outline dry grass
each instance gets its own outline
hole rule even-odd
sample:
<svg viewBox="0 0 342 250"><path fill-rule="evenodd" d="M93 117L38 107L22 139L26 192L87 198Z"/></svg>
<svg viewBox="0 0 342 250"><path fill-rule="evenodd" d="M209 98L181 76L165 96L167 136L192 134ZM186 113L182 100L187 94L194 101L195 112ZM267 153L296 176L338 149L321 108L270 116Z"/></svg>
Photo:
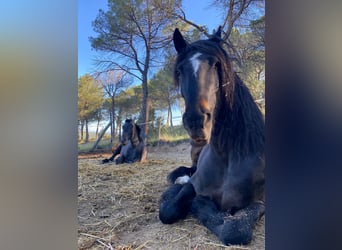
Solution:
<svg viewBox="0 0 342 250"><path fill-rule="evenodd" d="M158 218L158 201L163 191L167 188L166 175L172 170L181 165L189 165L189 146L186 142L176 146L165 146L149 148L148 162L141 163L117 165L111 164L104 165L100 164L100 160L109 155L91 155L87 158L79 159L79 177L78 198L79 204L78 208L79 232L78 249L116 249L120 250L147 249L206 249L255 250L264 249L264 218L259 222L254 232L254 238L251 244L247 246L237 246L227 247L221 244L219 240L203 226L190 216L186 220L178 222L172 225L163 225Z"/></svg>

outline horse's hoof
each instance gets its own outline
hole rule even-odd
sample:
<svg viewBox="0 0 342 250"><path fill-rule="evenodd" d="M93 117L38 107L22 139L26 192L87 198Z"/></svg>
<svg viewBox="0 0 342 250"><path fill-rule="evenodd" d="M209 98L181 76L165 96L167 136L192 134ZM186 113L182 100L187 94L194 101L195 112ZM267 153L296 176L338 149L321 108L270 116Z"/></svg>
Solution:
<svg viewBox="0 0 342 250"><path fill-rule="evenodd" d="M103 159L102 162L102 164L108 163L110 161L107 159Z"/></svg>
<svg viewBox="0 0 342 250"><path fill-rule="evenodd" d="M239 217L241 218L232 218L232 219L225 222L222 228L222 229L221 233L219 237L222 242L226 245L246 245L250 243L252 239L253 231L252 232L252 227L248 222L248 221L243 218Z"/></svg>

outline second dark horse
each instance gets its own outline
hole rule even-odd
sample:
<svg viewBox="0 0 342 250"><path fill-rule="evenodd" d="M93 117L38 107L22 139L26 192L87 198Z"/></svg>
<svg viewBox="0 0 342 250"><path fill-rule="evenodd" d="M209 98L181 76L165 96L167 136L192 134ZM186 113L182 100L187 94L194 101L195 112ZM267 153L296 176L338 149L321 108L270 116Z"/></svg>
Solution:
<svg viewBox="0 0 342 250"><path fill-rule="evenodd" d="M121 142L120 144L113 153L113 154L110 158L102 160L102 163L107 163L114 160L116 164L129 163L140 161L144 158L145 154L145 150L144 143L142 139L140 134L141 130L139 126L131 119L126 119L124 124L121 129L123 129ZM118 154L119 156L115 158Z"/></svg>

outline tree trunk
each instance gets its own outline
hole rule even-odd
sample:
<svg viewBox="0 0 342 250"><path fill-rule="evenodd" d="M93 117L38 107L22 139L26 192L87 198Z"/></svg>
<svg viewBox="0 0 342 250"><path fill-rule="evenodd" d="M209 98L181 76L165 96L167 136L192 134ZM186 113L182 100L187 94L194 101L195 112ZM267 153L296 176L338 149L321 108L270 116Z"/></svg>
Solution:
<svg viewBox="0 0 342 250"><path fill-rule="evenodd" d="M98 137L98 131L99 127L100 119L97 120L96 134L97 135L95 135L97 139Z"/></svg>
<svg viewBox="0 0 342 250"><path fill-rule="evenodd" d="M118 132L117 135L118 133L118 139L120 143L121 139L121 127L122 117L121 110L119 109L117 117L117 125L116 123Z"/></svg>
<svg viewBox="0 0 342 250"><path fill-rule="evenodd" d="M89 141L89 137L88 124L88 119L86 119L85 122L86 131L86 135L85 142L87 143Z"/></svg>
<svg viewBox="0 0 342 250"><path fill-rule="evenodd" d="M171 104L169 104L169 108L170 120L170 125L172 129L173 127L173 123L172 118L173 120L172 115L172 109Z"/></svg>
<svg viewBox="0 0 342 250"><path fill-rule="evenodd" d="M152 128L152 131L154 131L155 125L155 108L154 110L151 106L151 108L149 108L148 125L151 130Z"/></svg>
<svg viewBox="0 0 342 250"><path fill-rule="evenodd" d="M147 73L143 75L143 78L142 89L143 95L142 106L141 115L143 127L142 132L142 138L144 142L145 146L147 143L148 127L148 123L149 105L148 91L147 80Z"/></svg>
<svg viewBox="0 0 342 250"><path fill-rule="evenodd" d="M169 127L170 125L170 111L168 107L167 113L166 126Z"/></svg>
<svg viewBox="0 0 342 250"><path fill-rule="evenodd" d="M168 99L168 105L167 120L167 126L171 126L169 127L173 128L172 115L172 109L170 101Z"/></svg>
<svg viewBox="0 0 342 250"><path fill-rule="evenodd" d="M147 143L148 129L149 113L150 101L148 95L148 76L149 68L151 47L150 40L146 41L145 39L146 45L146 54L143 71L141 71L142 73L142 90L143 94L142 107L141 115L143 124L144 126L142 132L142 138L145 145L146 147Z"/></svg>
<svg viewBox="0 0 342 250"><path fill-rule="evenodd" d="M81 141L83 141L83 137L84 127L84 120L81 120Z"/></svg>
<svg viewBox="0 0 342 250"><path fill-rule="evenodd" d="M110 127L110 134L112 135L113 131L112 116L112 114L110 110L109 112L110 118L109 116L110 120L110 123L109 121ZM112 143L112 136L111 137L111 145Z"/></svg>
<svg viewBox="0 0 342 250"><path fill-rule="evenodd" d="M112 127L111 140L112 144L114 144L115 134L115 101L114 96L115 95L111 96L111 113L112 121L111 119L112 125L111 125Z"/></svg>
<svg viewBox="0 0 342 250"><path fill-rule="evenodd" d="M159 117L158 120L158 145L159 147L161 132L161 117Z"/></svg>
<svg viewBox="0 0 342 250"><path fill-rule="evenodd" d="M103 136L110 126L111 124L111 122L109 122L105 128L101 132L98 138L91 149L90 149L89 153L90 152L94 151L97 147L97 146L101 140Z"/></svg>
<svg viewBox="0 0 342 250"><path fill-rule="evenodd" d="M118 133L119 131L118 135L119 133L119 139L118 137L119 141L120 142L121 142L122 136L121 130L121 126L120 125L119 129ZM120 123L121 123L121 122L120 121Z"/></svg>

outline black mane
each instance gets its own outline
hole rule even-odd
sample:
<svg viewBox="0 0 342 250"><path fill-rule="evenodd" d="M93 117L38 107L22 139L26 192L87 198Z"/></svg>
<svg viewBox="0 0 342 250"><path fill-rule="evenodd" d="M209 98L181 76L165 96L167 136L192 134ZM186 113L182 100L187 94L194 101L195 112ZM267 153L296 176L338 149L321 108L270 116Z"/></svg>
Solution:
<svg viewBox="0 0 342 250"><path fill-rule="evenodd" d="M227 98L231 94L229 89L225 89L225 85L222 89L221 96L221 104L217 108L217 112L221 116L216 116L213 133L212 142L217 143L217 147L222 151L229 149L233 150L233 157L245 157L251 154L261 155L264 151L264 124L263 117L260 111L248 89L236 73L234 80L231 84L234 86L233 98ZM227 92L227 97L224 96Z"/></svg>

